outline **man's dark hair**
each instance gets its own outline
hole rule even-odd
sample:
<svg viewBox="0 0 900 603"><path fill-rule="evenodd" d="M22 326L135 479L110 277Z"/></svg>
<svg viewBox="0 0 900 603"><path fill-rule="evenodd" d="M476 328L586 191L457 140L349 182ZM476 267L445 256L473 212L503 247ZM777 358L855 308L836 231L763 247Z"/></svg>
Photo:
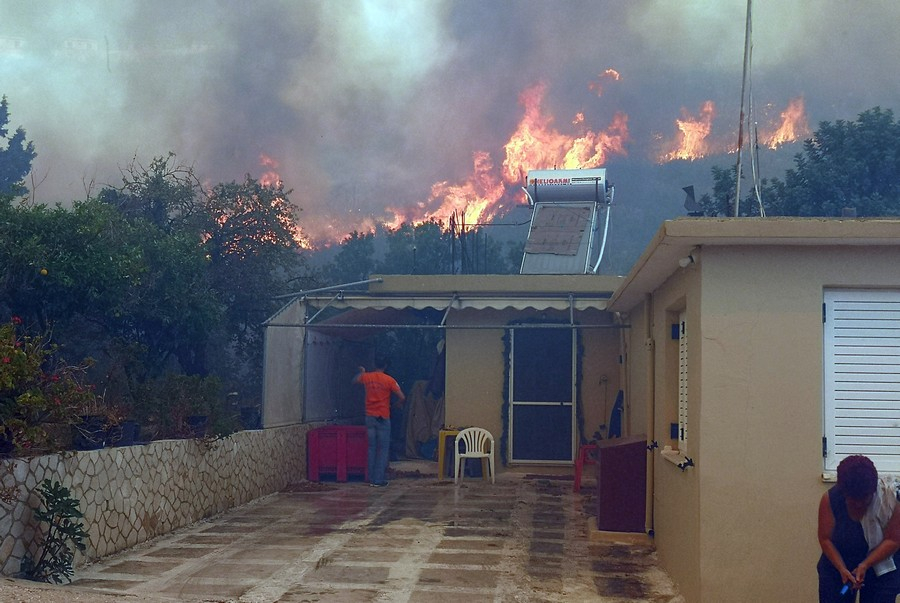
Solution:
<svg viewBox="0 0 900 603"><path fill-rule="evenodd" d="M377 354L374 361L375 367L379 369L386 370L389 363L387 357L382 354Z"/></svg>

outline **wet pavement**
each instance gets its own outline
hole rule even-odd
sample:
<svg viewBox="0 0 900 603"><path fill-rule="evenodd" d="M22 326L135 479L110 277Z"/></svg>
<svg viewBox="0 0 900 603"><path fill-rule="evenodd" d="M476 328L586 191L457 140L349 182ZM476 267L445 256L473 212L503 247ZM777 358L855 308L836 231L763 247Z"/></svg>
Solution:
<svg viewBox="0 0 900 603"><path fill-rule="evenodd" d="M311 484L307 482L76 570L75 586L81 592L114 594L132 602L145 596L154 600L267 603L392 601L440 603L445 601L548 602L637 602L674 603L683 601L668 576L659 568L652 546L642 538L601 538L591 527L589 512L592 506L591 488L573 495L571 480L506 472L498 475L496 484L468 477L459 487L415 471L412 477L394 478L388 487L374 488L360 482Z"/></svg>

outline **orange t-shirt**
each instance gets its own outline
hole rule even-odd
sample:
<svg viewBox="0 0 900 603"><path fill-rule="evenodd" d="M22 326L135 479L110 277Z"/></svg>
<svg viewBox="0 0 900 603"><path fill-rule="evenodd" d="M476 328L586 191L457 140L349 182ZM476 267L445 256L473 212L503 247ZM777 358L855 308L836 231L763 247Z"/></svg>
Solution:
<svg viewBox="0 0 900 603"><path fill-rule="evenodd" d="M366 394L365 403L367 416L373 416L386 418L390 418L390 402L392 393L401 394L401 390L396 380L383 372L375 371L373 372L366 372L359 376L359 382L364 385Z"/></svg>

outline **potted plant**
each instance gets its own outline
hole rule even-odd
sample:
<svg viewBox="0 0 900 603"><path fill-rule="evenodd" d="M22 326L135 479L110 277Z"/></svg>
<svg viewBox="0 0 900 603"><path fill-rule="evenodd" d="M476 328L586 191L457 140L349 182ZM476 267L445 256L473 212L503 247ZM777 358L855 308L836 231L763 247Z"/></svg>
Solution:
<svg viewBox="0 0 900 603"><path fill-rule="evenodd" d="M141 401L149 424L153 425L161 437L188 438L204 437L222 412L221 387L217 378L171 373L146 385L145 391L146 397Z"/></svg>
<svg viewBox="0 0 900 603"><path fill-rule="evenodd" d="M107 402L104 397L93 395L77 404L77 420L73 424L73 446L79 450L89 450L102 448L113 443L113 433L124 420L124 413L117 405Z"/></svg>

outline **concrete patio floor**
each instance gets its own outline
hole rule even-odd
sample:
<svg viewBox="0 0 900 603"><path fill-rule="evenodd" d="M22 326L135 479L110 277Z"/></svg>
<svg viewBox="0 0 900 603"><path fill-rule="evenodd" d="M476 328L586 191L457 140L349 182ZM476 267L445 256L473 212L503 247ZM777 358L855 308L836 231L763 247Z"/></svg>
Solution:
<svg viewBox="0 0 900 603"><path fill-rule="evenodd" d="M592 532L589 515L592 499L590 486L573 495L571 480L506 472L499 474L496 484L469 477L459 486L416 471L404 471L404 463L391 463L400 476L383 488L373 488L362 482L302 484L76 570L72 591L112 595L124 601L152 600L269 603L390 601L435 603L465 601L530 602L683 602L671 580L658 566L652 546L642 538L602 538Z"/></svg>

